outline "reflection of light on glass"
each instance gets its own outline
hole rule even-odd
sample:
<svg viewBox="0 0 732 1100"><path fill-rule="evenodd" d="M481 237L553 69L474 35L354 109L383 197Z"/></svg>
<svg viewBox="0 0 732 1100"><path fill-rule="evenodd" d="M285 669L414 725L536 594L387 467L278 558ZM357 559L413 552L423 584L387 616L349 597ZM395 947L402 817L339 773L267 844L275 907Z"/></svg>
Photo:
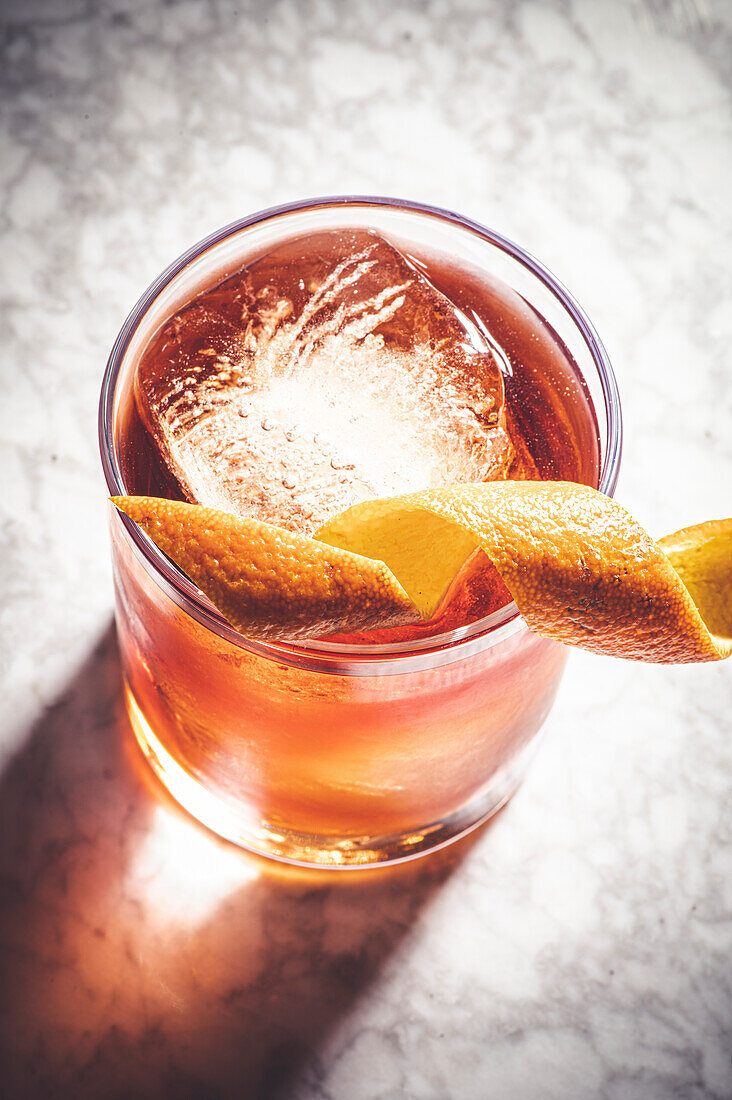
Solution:
<svg viewBox="0 0 732 1100"><path fill-rule="evenodd" d="M239 840L237 830L231 814L219 799L207 791L189 776L159 741L138 705L132 692L126 687L128 711L135 734L142 750L153 769L175 799L199 821L223 837L235 841Z"/></svg>
<svg viewBox="0 0 732 1100"><path fill-rule="evenodd" d="M188 819L164 806L160 806L130 871L130 882L133 887L139 885L145 900L164 907L172 914L188 921L201 919L235 888L259 875L259 871L254 862L241 852L226 846ZM129 713L139 742L145 754L174 797L201 822L223 835L232 835L231 825L220 802L193 781L158 741L131 694L128 692Z"/></svg>
<svg viewBox="0 0 732 1100"><path fill-rule="evenodd" d="M129 872L128 884L134 894L139 896L146 906L159 909L187 924L198 922L216 908L224 898L244 883L258 877L258 869L244 854L223 845L195 824L161 805L156 810L149 830L137 853Z"/></svg>

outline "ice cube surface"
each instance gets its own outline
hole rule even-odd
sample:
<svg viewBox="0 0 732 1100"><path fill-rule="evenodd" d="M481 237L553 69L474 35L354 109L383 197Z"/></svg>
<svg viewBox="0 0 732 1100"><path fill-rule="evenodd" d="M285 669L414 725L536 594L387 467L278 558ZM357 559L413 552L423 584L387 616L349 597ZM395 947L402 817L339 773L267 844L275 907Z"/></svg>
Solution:
<svg viewBox="0 0 732 1100"><path fill-rule="evenodd" d="M362 500L462 481L491 480L508 476L515 453L507 428L502 372L487 340L402 252L372 231L348 229L311 235L282 244L204 293L164 324L144 353L137 370L135 392L140 414L187 499L311 535L332 514Z"/></svg>

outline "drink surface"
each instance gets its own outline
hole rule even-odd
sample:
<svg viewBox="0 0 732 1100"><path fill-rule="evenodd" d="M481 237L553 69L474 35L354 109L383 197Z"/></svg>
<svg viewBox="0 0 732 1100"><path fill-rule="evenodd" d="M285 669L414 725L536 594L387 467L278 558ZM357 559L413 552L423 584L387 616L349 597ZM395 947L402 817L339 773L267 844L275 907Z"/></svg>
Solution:
<svg viewBox="0 0 732 1100"><path fill-rule="evenodd" d="M364 230L349 229L290 239L196 297L162 326L145 350L135 376L134 399L120 413L117 445L128 492L180 497L311 535L330 516L359 501L463 481L514 479L574 480L598 485L599 437L590 397L566 348L551 328L513 289L443 255L427 255ZM349 643L397 642L438 634L475 621L511 600L485 556L475 554L431 623L349 636Z"/></svg>

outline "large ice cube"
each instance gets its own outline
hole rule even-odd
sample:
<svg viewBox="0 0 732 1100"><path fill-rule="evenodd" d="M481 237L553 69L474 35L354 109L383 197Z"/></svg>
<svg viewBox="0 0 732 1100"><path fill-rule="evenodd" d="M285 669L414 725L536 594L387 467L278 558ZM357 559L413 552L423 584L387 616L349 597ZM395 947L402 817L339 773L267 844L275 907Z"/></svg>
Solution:
<svg viewBox="0 0 732 1100"><path fill-rule="evenodd" d="M162 327L138 367L136 392L140 413L188 499L310 534L330 515L361 500L465 480L486 480L507 476L514 452L506 428L502 375L485 337L397 249L373 232L350 230L300 238L280 246L195 300Z"/></svg>

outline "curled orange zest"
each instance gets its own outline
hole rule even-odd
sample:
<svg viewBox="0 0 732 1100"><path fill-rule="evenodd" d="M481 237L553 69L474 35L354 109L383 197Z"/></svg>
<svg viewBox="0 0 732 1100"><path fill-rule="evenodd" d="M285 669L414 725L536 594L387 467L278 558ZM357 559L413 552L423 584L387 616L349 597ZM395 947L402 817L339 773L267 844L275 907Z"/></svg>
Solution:
<svg viewBox="0 0 732 1100"><path fill-rule="evenodd" d="M430 618L466 560L480 547L497 568L529 628L537 634L611 656L655 662L716 661L732 653L732 520L709 521L655 542L619 504L589 487L566 482L506 482L462 484L359 504L332 518L311 539L271 526L198 506L154 498L112 498L119 509L131 517L242 633L263 638L302 638L349 632Z"/></svg>

